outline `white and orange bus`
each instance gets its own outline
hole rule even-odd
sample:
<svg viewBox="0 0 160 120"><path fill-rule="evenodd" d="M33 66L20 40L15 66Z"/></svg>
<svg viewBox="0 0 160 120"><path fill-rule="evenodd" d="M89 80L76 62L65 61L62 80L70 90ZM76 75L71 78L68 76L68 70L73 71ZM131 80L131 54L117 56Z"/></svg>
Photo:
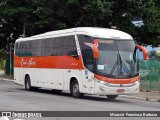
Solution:
<svg viewBox="0 0 160 120"><path fill-rule="evenodd" d="M125 94L135 94L139 92L140 79L139 74L139 65L137 51L142 50L144 59L147 59L147 51L142 46L136 45L132 37L126 33L118 30L101 28L83 27L75 28L50 32L30 37L17 39L15 43L14 66L14 75L15 83L20 85L24 85L26 90L31 90L34 88L48 88L54 90L65 91L69 91L73 97L79 97L85 94L106 95L110 99L115 99L118 95Z"/></svg>

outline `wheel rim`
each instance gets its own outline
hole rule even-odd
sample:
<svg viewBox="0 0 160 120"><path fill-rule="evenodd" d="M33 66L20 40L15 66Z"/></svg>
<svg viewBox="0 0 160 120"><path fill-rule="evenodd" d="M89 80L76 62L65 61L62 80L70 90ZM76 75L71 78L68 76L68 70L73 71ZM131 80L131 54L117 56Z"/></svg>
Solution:
<svg viewBox="0 0 160 120"><path fill-rule="evenodd" d="M27 80L26 84L26 88L28 91L29 87L29 82Z"/></svg>
<svg viewBox="0 0 160 120"><path fill-rule="evenodd" d="M78 84L74 84L73 87L73 94L77 96L79 93L79 88Z"/></svg>
<svg viewBox="0 0 160 120"><path fill-rule="evenodd" d="M27 89L29 89L29 82L27 82Z"/></svg>

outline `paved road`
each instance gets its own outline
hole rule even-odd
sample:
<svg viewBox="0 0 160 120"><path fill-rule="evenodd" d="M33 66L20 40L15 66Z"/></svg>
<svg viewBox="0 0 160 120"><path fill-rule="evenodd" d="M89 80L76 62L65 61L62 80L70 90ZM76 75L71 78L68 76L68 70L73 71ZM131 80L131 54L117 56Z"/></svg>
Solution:
<svg viewBox="0 0 160 120"><path fill-rule="evenodd" d="M107 100L107 98L103 96L95 96L87 95L82 99L76 99L71 97L69 93L65 92L57 94L56 94L50 91L52 90L47 90L41 89L37 91L25 91L22 86L15 85L14 82L0 80L0 111L160 111L160 103L156 102L131 99L120 97L113 101Z"/></svg>

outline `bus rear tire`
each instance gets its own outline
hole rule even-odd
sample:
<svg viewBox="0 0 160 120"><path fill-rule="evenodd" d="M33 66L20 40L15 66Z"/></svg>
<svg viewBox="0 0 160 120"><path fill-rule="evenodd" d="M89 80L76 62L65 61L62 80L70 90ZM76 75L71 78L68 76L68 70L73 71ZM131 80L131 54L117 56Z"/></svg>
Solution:
<svg viewBox="0 0 160 120"><path fill-rule="evenodd" d="M31 77L27 76L25 78L25 90L30 91L32 90L30 78Z"/></svg>
<svg viewBox="0 0 160 120"><path fill-rule="evenodd" d="M112 100L117 98L119 96L117 95L106 95L109 100Z"/></svg>
<svg viewBox="0 0 160 120"><path fill-rule="evenodd" d="M71 84L71 91L70 89L72 97L77 98L83 97L85 95L82 93L80 93L79 89L79 85L77 80L74 80Z"/></svg>

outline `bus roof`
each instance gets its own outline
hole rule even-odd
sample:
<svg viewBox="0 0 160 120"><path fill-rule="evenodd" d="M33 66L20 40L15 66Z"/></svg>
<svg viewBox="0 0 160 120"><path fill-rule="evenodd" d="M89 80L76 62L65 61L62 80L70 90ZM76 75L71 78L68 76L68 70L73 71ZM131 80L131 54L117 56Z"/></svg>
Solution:
<svg viewBox="0 0 160 120"><path fill-rule="evenodd" d="M124 40L133 39L130 35L126 33L119 30L111 29L104 28L90 27L77 27L79 28L74 28L62 30L60 30L48 32L41 34L29 37L23 38L19 38L19 39L15 41L17 42L24 41L33 40L47 38L55 37L66 36L78 34L82 34L87 35L98 38L103 38L114 39L118 40L122 39Z"/></svg>

